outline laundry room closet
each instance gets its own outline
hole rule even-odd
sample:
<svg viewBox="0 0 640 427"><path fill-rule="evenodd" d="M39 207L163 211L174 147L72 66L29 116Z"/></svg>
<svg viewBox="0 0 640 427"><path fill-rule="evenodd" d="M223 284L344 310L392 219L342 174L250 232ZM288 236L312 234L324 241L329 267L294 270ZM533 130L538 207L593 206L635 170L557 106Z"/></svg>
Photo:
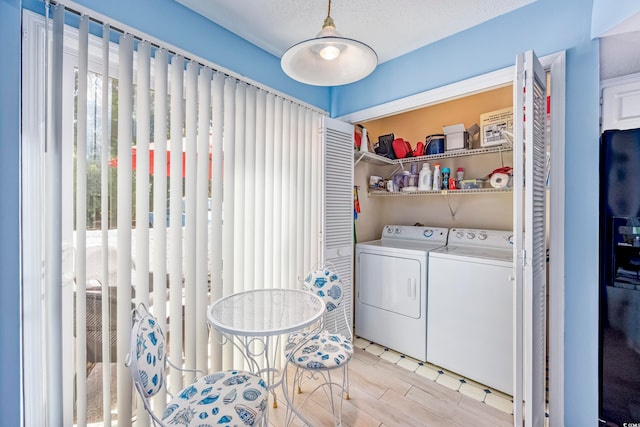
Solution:
<svg viewBox="0 0 640 427"><path fill-rule="evenodd" d="M369 189L369 180L372 175L392 179L394 174L409 169L414 162L420 171L424 162L429 162L432 171L437 162L443 168L448 166L453 176L458 167L463 167L465 179L486 178L493 170L506 166L513 166L513 152L506 144L500 149L487 153L479 153L480 140L478 136L471 141L471 149L452 150L444 152L452 157L442 158L438 155L403 159L401 164L385 164L375 155L366 155L355 166L354 185L358 186L361 211L356 222L356 234L358 241L365 241L379 238L383 226L389 224L412 225L416 223L441 227L484 228L506 230L512 229L513 207L511 191L489 192L461 192L456 195L456 190L426 194L416 193L380 194L384 191ZM360 123L366 128L371 143L375 144L380 136L393 133L396 138L403 138L415 148L419 141L426 142L426 136L443 133L443 127L461 123L467 128L480 123L480 115L512 106L513 100L512 84L483 92L393 115Z"/></svg>
<svg viewBox="0 0 640 427"><path fill-rule="evenodd" d="M495 142L481 135L480 129L490 128L484 121L487 113L501 111L508 117L508 133L513 134L513 84L507 84L500 87L393 115L361 123L370 139L381 144L393 134L394 148L401 138L406 149L420 147L416 153L403 158L398 148L392 165L378 155L356 156L356 185L362 189L360 216L357 220L356 277L356 335L403 354L446 370L512 396L513 285L509 278L512 274L513 196L510 184L495 189L488 177L496 170L509 170L513 165L513 140L498 132L486 134L495 136ZM460 258L444 261L434 258L440 250L445 258L456 235L456 243L482 245L494 240L502 259L498 268ZM455 144L444 134L452 127L464 132L463 144ZM489 253L492 249L478 245L474 253ZM424 168L431 180L424 173L416 183L416 173Z"/></svg>
<svg viewBox="0 0 640 427"><path fill-rule="evenodd" d="M355 335L402 353L401 347L416 342L420 347L413 356L510 395L516 426L523 417L523 404L528 401L527 424L536 425L540 416L544 416L545 391L544 387L546 342L558 341L556 336L546 337L546 249L555 243L545 234L548 218L559 218L560 204L551 205L548 185L553 156L549 135L561 146L563 139L564 55L547 57L547 72L530 51L517 57L515 67L490 73L340 118L366 129L369 143L364 138L354 150L354 184L359 207L355 221ZM375 145L400 138L408 142L415 155L393 159L374 153ZM456 177L446 186L418 189L416 176L428 161L432 174L437 163L443 180ZM402 324L404 318L426 325L427 340L414 336ZM446 146L451 127L466 132L463 145ZM434 237L439 228L449 229L447 244L438 248ZM403 300L427 306L412 315ZM408 277L409 268L399 267L400 261L414 265L415 276ZM509 117L509 127L486 117ZM447 133L443 143L430 148L429 142ZM555 131L549 127L556 105ZM561 166L564 160L564 150L556 158ZM457 362L453 355L468 354ZM491 174L505 177L498 183ZM388 319L382 323L375 320L386 315ZM499 355L517 355L503 360ZM544 211L553 205L557 211ZM432 349L444 350L439 356ZM381 328L396 332L379 332ZM550 90L553 81L556 92Z"/></svg>

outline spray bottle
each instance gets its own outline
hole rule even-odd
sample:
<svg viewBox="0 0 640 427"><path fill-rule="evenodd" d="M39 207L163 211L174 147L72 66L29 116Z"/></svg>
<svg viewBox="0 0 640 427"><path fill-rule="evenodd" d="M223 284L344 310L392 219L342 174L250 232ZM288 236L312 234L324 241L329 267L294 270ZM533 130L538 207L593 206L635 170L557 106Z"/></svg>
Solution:
<svg viewBox="0 0 640 427"><path fill-rule="evenodd" d="M432 184L432 189L435 190L441 190L441 183L442 178L440 168L440 164L435 163L434 168Z"/></svg>

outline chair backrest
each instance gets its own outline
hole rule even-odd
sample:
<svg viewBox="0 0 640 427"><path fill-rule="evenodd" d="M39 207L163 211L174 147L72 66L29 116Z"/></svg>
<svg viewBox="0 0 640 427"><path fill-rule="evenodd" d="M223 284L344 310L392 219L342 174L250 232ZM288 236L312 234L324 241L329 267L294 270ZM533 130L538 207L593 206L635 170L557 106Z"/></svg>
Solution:
<svg viewBox="0 0 640 427"><path fill-rule="evenodd" d="M325 301L327 313L335 310L342 303L344 294L343 285L337 273L330 266L320 266L308 274L304 281L304 289L317 295Z"/></svg>
<svg viewBox="0 0 640 427"><path fill-rule="evenodd" d="M324 320L324 328L328 330L332 333L338 333L344 335L350 339L354 339L348 319L348 313L346 304L342 304L344 297L344 284L332 264L317 264L312 271L305 278L303 284L303 288L319 296L325 302L326 306L327 315ZM336 310L340 307L341 311Z"/></svg>
<svg viewBox="0 0 640 427"><path fill-rule="evenodd" d="M131 338L131 350L127 356L126 365L130 367L134 384L145 401L147 407L146 399L155 395L164 385L166 363L166 350L164 334L155 317L149 313L144 304L140 304L133 310L133 324Z"/></svg>

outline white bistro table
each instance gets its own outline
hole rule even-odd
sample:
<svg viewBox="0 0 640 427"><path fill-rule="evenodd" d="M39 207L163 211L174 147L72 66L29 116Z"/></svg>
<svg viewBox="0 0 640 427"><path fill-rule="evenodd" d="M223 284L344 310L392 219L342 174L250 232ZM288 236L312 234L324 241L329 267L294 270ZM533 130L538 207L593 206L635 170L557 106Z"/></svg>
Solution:
<svg viewBox="0 0 640 427"><path fill-rule="evenodd" d="M261 375L273 397L273 408L278 407L274 388L282 384L282 376L276 380L280 370L275 365L281 351L280 344L280 337L285 334L304 330L312 334L320 330L323 316L325 312L325 304L320 297L304 290L274 288L245 291L229 295L216 301L209 307L207 315L210 325L221 333L241 351L249 364L249 371ZM268 410L264 422L268 426Z"/></svg>

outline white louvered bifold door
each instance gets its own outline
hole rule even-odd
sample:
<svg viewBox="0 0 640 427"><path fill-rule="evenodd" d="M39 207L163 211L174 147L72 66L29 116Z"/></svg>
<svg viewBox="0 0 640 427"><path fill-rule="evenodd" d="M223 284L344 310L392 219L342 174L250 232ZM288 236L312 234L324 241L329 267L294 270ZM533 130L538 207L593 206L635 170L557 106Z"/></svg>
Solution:
<svg viewBox="0 0 640 427"><path fill-rule="evenodd" d="M529 51L517 57L514 90L514 251L516 288L514 306L514 368L514 425L543 426L545 415L546 316L546 242L545 238L546 216L546 160L545 137L546 105L546 75L534 53Z"/></svg>
<svg viewBox="0 0 640 427"><path fill-rule="evenodd" d="M349 325L352 329L353 285L353 185L353 125L325 117L324 130L324 165L323 170L324 192L324 219L323 252L325 262L333 264L337 271L344 285L345 291L343 303L347 306ZM327 324L333 323L338 314L334 312L326 317Z"/></svg>

